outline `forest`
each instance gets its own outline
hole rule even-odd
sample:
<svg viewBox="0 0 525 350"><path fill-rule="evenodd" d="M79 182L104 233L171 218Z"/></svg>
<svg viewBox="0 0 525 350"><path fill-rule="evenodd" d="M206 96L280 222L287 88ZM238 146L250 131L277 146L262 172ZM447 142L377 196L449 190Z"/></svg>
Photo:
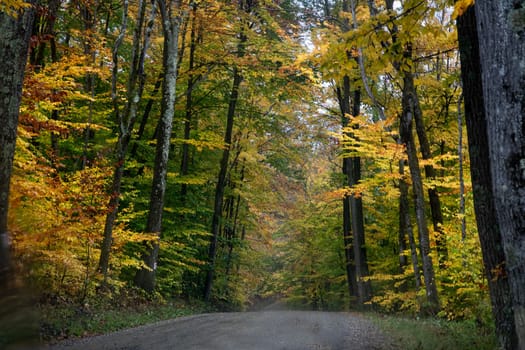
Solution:
<svg viewBox="0 0 525 350"><path fill-rule="evenodd" d="M279 299L294 308L314 310L355 310L456 321L467 320L495 332L503 349L525 349L525 121L525 2L508 0L399 0L0 0L0 122L0 286L4 298L22 290L42 310L65 309L88 315L96 306L117 308L179 300L221 310L247 310ZM43 322L40 326L52 337L66 337L68 332Z"/></svg>

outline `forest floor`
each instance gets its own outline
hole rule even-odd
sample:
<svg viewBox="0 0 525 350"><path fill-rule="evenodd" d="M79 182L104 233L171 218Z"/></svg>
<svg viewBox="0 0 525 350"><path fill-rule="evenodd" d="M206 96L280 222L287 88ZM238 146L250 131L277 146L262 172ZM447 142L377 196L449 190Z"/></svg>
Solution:
<svg viewBox="0 0 525 350"><path fill-rule="evenodd" d="M99 336L84 338L72 341L67 340L45 348L51 350L75 349L82 350L143 350L191 349L200 350L233 350L237 349L248 350L280 350L328 350L361 349L365 350L396 349L390 338L384 335L375 324L365 317L357 313L337 312L287 311L280 310L254 312L205 314L179 318Z"/></svg>

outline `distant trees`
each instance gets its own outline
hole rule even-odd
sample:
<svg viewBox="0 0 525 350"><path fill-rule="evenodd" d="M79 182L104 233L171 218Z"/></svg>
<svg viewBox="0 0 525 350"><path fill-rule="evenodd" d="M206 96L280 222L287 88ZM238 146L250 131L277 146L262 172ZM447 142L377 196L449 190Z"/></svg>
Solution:
<svg viewBox="0 0 525 350"><path fill-rule="evenodd" d="M457 181L458 174L471 165L457 153L466 146L461 124L461 88L459 82L459 62L455 39L455 27L450 15L452 10L445 2L387 1L317 1L303 5L304 16L322 19L310 26L313 52L300 58L303 64L321 77L326 119L348 115L341 130L331 125L331 130L340 134L338 147L343 167L332 167L333 172L343 172L344 179L332 174L345 187L326 192L326 205L331 206L332 196L356 198L363 203L363 219L366 232L366 253L370 274L364 280L371 282L374 292L371 302L391 310L410 309L423 313L451 317L459 317L454 308L460 305L468 313L481 311L483 304L469 302L471 297L486 295L482 288L467 289L472 282L484 287L482 270L479 264L479 246L476 241L469 182ZM352 277L353 265L359 257L348 254L349 238L360 232L354 225L360 220L349 215L341 218L345 234L346 252L342 257L350 267L346 274L351 295L357 283ZM347 169L356 168L355 160L359 160L361 176L354 176L354 181L346 183ZM321 288L327 293L336 293L337 287L328 282ZM343 201L342 210L348 212L349 205ZM393 197L399 205L392 206ZM325 281L332 281L327 273Z"/></svg>

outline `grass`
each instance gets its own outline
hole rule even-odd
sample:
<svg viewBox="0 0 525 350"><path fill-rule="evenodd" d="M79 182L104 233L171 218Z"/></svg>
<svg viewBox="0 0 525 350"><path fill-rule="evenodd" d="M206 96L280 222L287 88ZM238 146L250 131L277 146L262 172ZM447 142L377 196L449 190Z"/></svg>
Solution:
<svg viewBox="0 0 525 350"><path fill-rule="evenodd" d="M74 338L102 334L168 319L214 311L211 307L200 301L187 301L179 299L167 300L158 294L148 295L135 289L122 289L119 294L107 292L93 295L82 302L72 300L62 296L47 294L42 295L39 301L35 300L31 293L17 290L7 291L0 291L0 349L19 346L24 346L29 349L37 346L43 342L52 343L69 338Z"/></svg>
<svg viewBox="0 0 525 350"><path fill-rule="evenodd" d="M394 340L394 348L408 350L493 350L498 348L496 339L492 329L481 328L473 321L448 321L440 319L414 319L391 316L373 315L372 319L384 332Z"/></svg>
<svg viewBox="0 0 525 350"><path fill-rule="evenodd" d="M178 300L171 301L155 301L138 303L134 305L115 305L104 302L93 305L85 304L81 307L69 304L53 305L46 304L40 306L41 329L40 336L45 342L55 342L67 338L88 336L107 333L168 319L211 311L202 303L191 303Z"/></svg>

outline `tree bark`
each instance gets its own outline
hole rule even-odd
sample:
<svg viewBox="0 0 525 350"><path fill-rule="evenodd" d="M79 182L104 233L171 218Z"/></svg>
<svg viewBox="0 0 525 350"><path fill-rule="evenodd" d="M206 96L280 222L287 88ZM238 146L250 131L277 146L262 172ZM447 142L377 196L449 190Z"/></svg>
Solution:
<svg viewBox="0 0 525 350"><path fill-rule="evenodd" d="M190 34L190 46L188 70L189 72L186 94L186 114L184 122L184 141L189 141L191 134L193 111L193 97L192 93L194 86L194 82L197 80L193 73L196 45L196 24L197 18L196 14L197 10L197 4L193 4L192 13L192 20ZM190 150L188 142L184 142L182 146L181 167L181 176L185 176L189 174ZM181 189L180 194L182 203L184 203L187 194L188 186L184 181L181 185Z"/></svg>
<svg viewBox="0 0 525 350"><path fill-rule="evenodd" d="M363 307L372 297L371 285L368 279L369 273L365 242L364 222L362 200L360 197L353 195L348 195L343 198L343 228L348 286L350 294L357 297L357 302L359 307ZM352 108L350 102L350 80L348 76L344 76L342 87L338 88L338 97L342 118L342 127L348 127L351 116L358 116L360 113L361 95L359 90L355 90L352 97ZM343 157L343 172L346 178L346 185L350 187L357 185L361 177L361 162L360 157Z"/></svg>
<svg viewBox="0 0 525 350"><path fill-rule="evenodd" d="M154 96L158 93L161 87L163 79L163 74L160 74L155 82L154 87L150 95L151 96L147 101L146 105L142 114L141 120L133 146L130 152L130 156L134 158L137 156L138 148L139 141L142 140L148 121L150 115L154 104L155 100Z"/></svg>
<svg viewBox="0 0 525 350"><path fill-rule="evenodd" d="M405 145L412 182L413 191L416 214L416 220L418 228L420 248L422 260L423 274L425 284L427 303L422 306L422 312L430 314L436 314L439 310L439 300L435 280L435 276L430 249L430 241L425 212L424 192L419 161L412 131L413 127L414 111L414 97L411 92L410 81L405 76L404 83L402 101L402 105L403 109L400 122L400 135L402 143Z"/></svg>
<svg viewBox="0 0 525 350"><path fill-rule="evenodd" d="M210 300L214 277L218 238L220 231L220 223L222 216L222 210L228 167L234 120L235 113L239 92L239 87L242 80L238 67L234 67L233 74L233 82L229 100L226 128L224 139L224 149L220 164L220 169L215 192L214 209L214 213L212 219L212 223L211 238L208 255L208 270L206 276L204 292L204 298L207 302Z"/></svg>
<svg viewBox="0 0 525 350"><path fill-rule="evenodd" d="M408 265L407 256L402 251L406 249L406 239L408 236L408 243L411 254L411 258L414 274L416 291L420 289L422 284L421 280L419 263L418 259L417 248L413 232L413 228L410 215L409 194L408 184L407 183L404 176L405 172L404 173L405 160L399 160L399 172L402 177L399 183L400 196L399 199L399 225L400 267L401 273L404 273L404 268Z"/></svg>
<svg viewBox="0 0 525 350"><path fill-rule="evenodd" d="M350 196L345 195L343 199L343 238L345 258L345 267L349 294L350 298L358 296L358 291L355 264L355 256L353 246L353 242L351 220L351 209ZM347 116L350 112L350 81L348 76L345 76L343 80L343 85L337 89L338 98L341 114L341 123L344 128L348 125L348 120ZM347 186L349 173L351 168L351 157L343 157L342 164L342 172L345 177L346 184Z"/></svg>
<svg viewBox="0 0 525 350"><path fill-rule="evenodd" d="M239 88L242 80L242 76L238 66L233 66L233 79L232 88L229 99L227 117L226 128L224 138L224 148L220 164L220 168L216 187L214 203L214 213L212 219L211 236L208 255L208 269L206 275L204 290L204 300L209 302L211 295L214 276L217 251L217 246L221 223L223 202L232 140L232 136L234 121L239 93ZM247 37L245 33L246 26L243 22L239 35L239 41L237 47L237 57L240 58L244 56ZM239 1L238 10L247 13L251 12L251 7L255 4L250 1Z"/></svg>
<svg viewBox="0 0 525 350"><path fill-rule="evenodd" d="M462 94L458 100L457 105L458 139L458 148L459 178L460 192L459 215L461 215L461 236L462 242L466 241L467 234L466 230L465 203L465 193L464 170L464 162L463 139L463 118L461 110L463 97Z"/></svg>
<svg viewBox="0 0 525 350"><path fill-rule="evenodd" d="M428 194L432 220L433 228L436 235L436 247L438 255L438 260L440 268L446 268L446 263L448 259L448 251L445 234L443 230L443 218L439 196L436 187L432 187L428 189ZM414 119L419 142L421 155L423 160L427 160L432 159L432 156L428 139L423 120L423 113L422 113L414 82L413 73L405 72L405 79L410 80L408 85L414 98ZM424 168L426 178L431 179L435 179L436 175L436 171L432 165L425 165Z"/></svg>
<svg viewBox="0 0 525 350"><path fill-rule="evenodd" d="M503 349L525 349L525 250L525 44L525 23L524 18L525 4L521 1L502 0L498 1L479 0L457 20L465 105L465 112L471 162L471 173L477 224L491 297L492 306L498 338Z"/></svg>
<svg viewBox="0 0 525 350"><path fill-rule="evenodd" d="M394 68L403 75L404 89L412 96L413 110L413 116L420 145L421 154L423 159L427 160L432 158L430 147L423 120L423 115L421 108L414 81L414 76L412 72L403 68L399 59L398 61L393 63ZM438 255L439 264L441 268L445 268L448 257L448 250L446 244L446 238L442 229L443 219L439 196L435 188L429 188L428 193L432 219L433 228L436 233L436 244ZM436 176L434 167L427 164L424 168L426 177L432 179ZM412 59L412 48L409 42L404 49L403 55L403 59ZM399 28L394 24L392 31L392 44L398 43L398 36ZM385 1L387 10L393 11L393 0ZM401 56L401 51L397 53Z"/></svg>
<svg viewBox="0 0 525 350"><path fill-rule="evenodd" d="M238 233L237 235L237 230L239 218L240 206L242 199L240 192L234 199L232 196L232 205L230 209L229 216L230 227L229 228L227 234L228 252L226 260L226 270L225 275L229 280L232 263L233 255L233 251L236 244ZM245 169L245 165L243 161L240 172L240 176L238 190L241 190L244 179Z"/></svg>
<svg viewBox="0 0 525 350"><path fill-rule="evenodd" d="M8 288L11 277L12 269L10 255L10 239L8 231L8 216L10 181L17 136L17 129L24 73L28 54L29 43L34 15L34 8L29 8L18 14L17 18L9 16L5 13L0 12L0 56L3 60L0 72L0 120L2 124L0 128L0 290ZM31 4L36 3L32 0Z"/></svg>
<svg viewBox="0 0 525 350"><path fill-rule="evenodd" d="M175 109L176 93L179 30L182 19L180 12L180 2L172 0L157 0L161 17L164 41L163 56L164 79L162 89L161 116L159 122L155 160L146 232L153 235L147 250L143 256L145 267L137 271L134 284L148 292L154 291L159 246L162 224L162 218L166 185L167 168L169 156L171 133Z"/></svg>
<svg viewBox="0 0 525 350"><path fill-rule="evenodd" d="M153 2L149 22L144 34L143 44L141 45L143 34L143 26L145 21L146 1L140 0L138 6L138 11L135 23L135 28L133 37L132 56L131 65L128 80L126 105L121 113L118 103L115 103L115 113L117 116L117 123L119 126L119 134L115 152L116 154L116 161L111 188L111 196L109 201L104 230L104 236L101 248L99 263L99 270L104 276L104 280L106 280L109 264L110 253L113 237L113 228L118 213L121 190L121 186L128 147L130 142L138 111L138 105L141 100L145 81L144 64L144 60L149 44L151 31L154 21L155 11L155 7ZM114 58L116 60L118 56L118 47L116 47ZM114 69L114 75L118 71ZM116 99L116 91L114 95Z"/></svg>
<svg viewBox="0 0 525 350"><path fill-rule="evenodd" d="M369 273L365 240L364 220L362 200L361 196L350 195L350 208L353 239L353 244L358 294L358 301L360 306L363 307L365 303L371 300L372 296L371 284L368 279ZM347 168L348 184L351 187L357 185L361 179L361 158L356 156L350 158L349 168ZM352 104L352 116L357 117L360 113L360 107L361 101L360 90L355 90L353 95Z"/></svg>
<svg viewBox="0 0 525 350"><path fill-rule="evenodd" d="M118 52L124 38L127 29L128 13L128 2L124 0L122 12L123 10L120 33L115 42L113 49L112 91L113 105L119 127L119 134L115 152L116 156L116 161L110 193L110 199L108 205L108 212L106 216L98 269L104 276L104 280L106 280L109 263L109 259L112 240L113 225L117 215L120 197L120 191L124 168L125 159L129 137L121 115L117 99L116 83L118 71ZM139 14L144 10L141 2L139 6ZM139 26L143 25L140 22ZM136 39L134 43L136 46Z"/></svg>

